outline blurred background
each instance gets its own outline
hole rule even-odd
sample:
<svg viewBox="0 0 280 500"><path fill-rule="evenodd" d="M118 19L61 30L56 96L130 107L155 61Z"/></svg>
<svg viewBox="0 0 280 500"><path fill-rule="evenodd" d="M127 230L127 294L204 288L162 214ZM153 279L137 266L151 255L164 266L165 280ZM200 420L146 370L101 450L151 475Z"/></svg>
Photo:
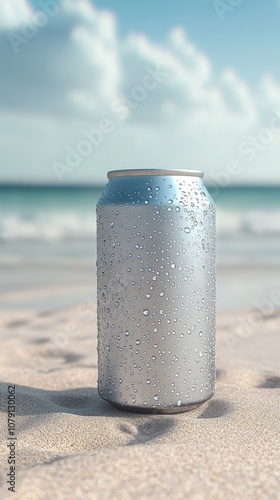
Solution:
<svg viewBox="0 0 280 500"><path fill-rule="evenodd" d="M193 0L161 1L95 0L0 0L0 156L0 236L1 310L31 309L43 312L89 300L95 300L95 206L105 184L107 170L134 168L168 168L201 169L218 209L218 312L259 308L280 285L280 82L279 43L280 1L273 0L269 2Z"/></svg>

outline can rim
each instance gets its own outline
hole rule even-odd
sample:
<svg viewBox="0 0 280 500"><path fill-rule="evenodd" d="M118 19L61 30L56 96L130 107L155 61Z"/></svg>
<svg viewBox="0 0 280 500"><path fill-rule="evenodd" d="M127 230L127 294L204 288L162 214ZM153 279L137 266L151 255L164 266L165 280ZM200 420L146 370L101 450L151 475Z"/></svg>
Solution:
<svg viewBox="0 0 280 500"><path fill-rule="evenodd" d="M109 171L107 174L108 179L113 178L119 177L142 176L189 176L203 178L204 176L204 172L195 170L170 169L169 169L129 169L125 170L117 170Z"/></svg>

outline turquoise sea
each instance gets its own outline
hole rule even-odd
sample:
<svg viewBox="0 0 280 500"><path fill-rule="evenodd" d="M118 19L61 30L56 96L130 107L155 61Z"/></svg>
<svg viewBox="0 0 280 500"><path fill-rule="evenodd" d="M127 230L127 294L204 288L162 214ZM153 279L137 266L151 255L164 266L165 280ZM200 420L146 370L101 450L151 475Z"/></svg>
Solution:
<svg viewBox="0 0 280 500"><path fill-rule="evenodd" d="M103 187L80 186L23 186L7 185L0 187L0 266L2 270L2 282L0 288L5 291L29 286L50 285L57 282L74 283L88 283L94 279L95 249L95 210L97 201L103 191ZM264 297L280 283L280 187L228 187L217 191L209 189L217 206L217 265L221 288L218 292L218 306L223 309L250 306L255 296Z"/></svg>

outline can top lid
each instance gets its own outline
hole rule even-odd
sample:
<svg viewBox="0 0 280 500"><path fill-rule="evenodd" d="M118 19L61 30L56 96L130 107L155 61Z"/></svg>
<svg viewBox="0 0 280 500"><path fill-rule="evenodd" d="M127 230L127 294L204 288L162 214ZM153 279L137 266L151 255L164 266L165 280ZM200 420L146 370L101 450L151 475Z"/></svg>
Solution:
<svg viewBox="0 0 280 500"><path fill-rule="evenodd" d="M191 170L171 169L130 169L126 170L120 170L110 171L106 174L109 179L112 178L130 176L190 176L203 178L204 174L202 171Z"/></svg>

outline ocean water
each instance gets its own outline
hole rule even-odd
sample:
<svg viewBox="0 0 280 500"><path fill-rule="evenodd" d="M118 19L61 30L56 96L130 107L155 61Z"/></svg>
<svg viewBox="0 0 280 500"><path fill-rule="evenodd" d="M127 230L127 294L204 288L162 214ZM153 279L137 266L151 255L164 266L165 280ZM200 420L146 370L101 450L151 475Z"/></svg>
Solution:
<svg viewBox="0 0 280 500"><path fill-rule="evenodd" d="M59 282L68 283L88 283L93 280L93 274L89 273L90 268L94 274L96 225L95 218L96 203L103 191L103 187L59 187L0 186L0 264L2 271L2 289L13 290L29 286L53 284ZM232 309L236 307L248 307L254 302L255 296L259 299L267 296L280 280L280 187L229 187L218 191L209 189L217 206L217 264L220 287L218 294L218 306L222 309Z"/></svg>
<svg viewBox="0 0 280 500"><path fill-rule="evenodd" d="M17 248L21 248L19 244L36 243L38 249L38 243L53 243L50 258L55 258L56 251L60 256L59 243L69 242L68 248L70 253L71 242L76 250L72 256L78 258L85 256L82 243L94 240L96 228L95 223L95 210L97 201L102 192L103 188L79 187L30 187L2 186L0 190L0 223L1 257L5 256L5 246L18 242ZM218 264L255 264L260 263L275 264L280 262L280 188L274 187L232 187L221 190L218 194L212 189L212 194L217 207ZM48 257L41 254L38 258ZM29 245L30 252L33 245ZM68 246L63 245L64 249Z"/></svg>

